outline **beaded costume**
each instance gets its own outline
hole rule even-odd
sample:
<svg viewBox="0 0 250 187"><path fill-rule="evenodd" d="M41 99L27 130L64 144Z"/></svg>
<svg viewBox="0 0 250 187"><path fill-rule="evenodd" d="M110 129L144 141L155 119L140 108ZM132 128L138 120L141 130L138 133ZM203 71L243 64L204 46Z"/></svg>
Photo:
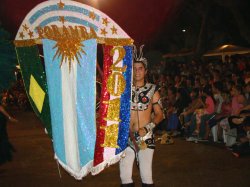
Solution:
<svg viewBox="0 0 250 187"><path fill-rule="evenodd" d="M147 110L149 105L154 94L154 93L160 88L155 85L150 83L146 83L143 87L137 88L136 89L134 85L132 88L132 97L131 110L140 111L142 111ZM135 151L137 151L136 148L135 143L137 144L139 148L141 147L141 143L142 141L146 143L147 147L147 148L154 149L155 147L154 134L153 136L152 128L151 130L149 129L147 133L144 137L140 137L138 133L136 132L135 132L133 137L135 140L136 141L131 140L131 136L129 139L128 145ZM156 104L158 103L153 103Z"/></svg>

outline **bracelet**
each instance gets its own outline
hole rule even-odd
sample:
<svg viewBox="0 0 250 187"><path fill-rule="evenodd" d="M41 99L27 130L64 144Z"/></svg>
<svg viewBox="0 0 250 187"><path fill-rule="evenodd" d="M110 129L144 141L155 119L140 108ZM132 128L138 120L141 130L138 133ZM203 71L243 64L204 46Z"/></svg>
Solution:
<svg viewBox="0 0 250 187"><path fill-rule="evenodd" d="M145 126L144 128L146 132L147 135L148 131L148 130Z"/></svg>
<svg viewBox="0 0 250 187"><path fill-rule="evenodd" d="M156 126L155 123L151 122L152 123L148 123L145 127L147 130L148 131L153 131L154 127Z"/></svg>

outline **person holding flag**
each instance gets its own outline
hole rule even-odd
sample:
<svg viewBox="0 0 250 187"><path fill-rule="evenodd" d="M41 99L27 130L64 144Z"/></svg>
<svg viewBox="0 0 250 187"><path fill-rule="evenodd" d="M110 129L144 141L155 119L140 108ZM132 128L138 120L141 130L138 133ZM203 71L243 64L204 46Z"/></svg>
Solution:
<svg viewBox="0 0 250 187"><path fill-rule="evenodd" d="M147 66L147 59L143 57L142 49L143 45L139 48L141 49L138 57L136 48L134 48L133 78L131 109L130 134L128 144L128 146L125 151L125 155L120 161L120 169L121 187L133 187L134 185L132 178L133 165L135 158L139 167L142 183L142 187L150 186L154 186L152 175L152 163L155 144L153 132L154 127L163 120L163 113L160 101L160 95L158 91L159 89L156 85L146 82ZM151 113L154 112L154 116L152 120Z"/></svg>

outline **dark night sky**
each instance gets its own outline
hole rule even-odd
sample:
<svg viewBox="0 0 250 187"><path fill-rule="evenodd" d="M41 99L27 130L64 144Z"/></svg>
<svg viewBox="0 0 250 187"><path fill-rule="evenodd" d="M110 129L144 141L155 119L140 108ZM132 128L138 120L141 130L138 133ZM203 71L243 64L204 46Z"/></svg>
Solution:
<svg viewBox="0 0 250 187"><path fill-rule="evenodd" d="M153 40L159 31L161 27L169 21L171 21L171 17L175 15L175 13L182 1L183 0L156 0L152 1L138 0L76 0L95 7L105 13L115 21L139 44L147 42ZM0 0L0 19L2 23L3 27L12 33L14 37L22 21L31 9L44 0Z"/></svg>
<svg viewBox="0 0 250 187"><path fill-rule="evenodd" d="M135 40L135 44L146 44L145 50L157 50L163 53L177 51L183 49L190 49L195 48L197 43L202 21L202 15L208 1L212 5L209 12L206 29L204 46L208 49L216 47L223 44L228 43L249 47L250 43L250 25L248 20L250 20L250 0L199 0L138 0L77 0L100 10L105 13L115 21ZM13 40L17 31L22 21L31 9L35 7L39 3L44 0L0 0L0 19L2 26L12 34ZM233 5L231 10L227 5ZM182 32L183 29L187 29L185 33ZM239 10L233 15L234 10Z"/></svg>

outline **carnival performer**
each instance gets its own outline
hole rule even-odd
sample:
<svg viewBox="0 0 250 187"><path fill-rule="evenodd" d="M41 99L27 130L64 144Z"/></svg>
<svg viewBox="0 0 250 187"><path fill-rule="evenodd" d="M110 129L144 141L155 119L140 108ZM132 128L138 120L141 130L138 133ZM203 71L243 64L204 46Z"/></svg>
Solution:
<svg viewBox="0 0 250 187"><path fill-rule="evenodd" d="M11 121L12 122L17 122L17 120L9 115L9 114L1 104L0 105L0 165L8 161L11 161L12 159L12 152L15 151L15 150L11 143L9 142L7 130L7 119Z"/></svg>
<svg viewBox="0 0 250 187"><path fill-rule="evenodd" d="M128 146L125 150L125 155L120 161L120 169L121 187L133 187L134 185L132 178L133 166L135 158L137 163L139 167L140 174L142 182L142 187L149 187L154 186L152 175L152 163L155 145L154 137L153 132L154 127L163 120L163 113L160 101L160 95L158 91L159 88L155 85L147 82L146 80L147 68L147 59L143 57L142 50L143 46L141 46L139 55L137 55L136 47L134 47L133 79L131 111L130 132Z"/></svg>

